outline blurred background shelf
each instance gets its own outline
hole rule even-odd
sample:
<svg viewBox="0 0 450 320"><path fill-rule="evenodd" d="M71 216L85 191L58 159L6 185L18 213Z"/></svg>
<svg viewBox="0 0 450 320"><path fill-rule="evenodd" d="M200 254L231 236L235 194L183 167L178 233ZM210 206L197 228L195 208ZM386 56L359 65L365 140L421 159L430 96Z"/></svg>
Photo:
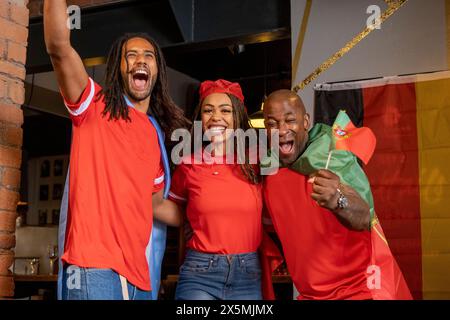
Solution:
<svg viewBox="0 0 450 320"><path fill-rule="evenodd" d="M20 275L16 274L15 276L14 274L14 281L17 282L57 282L57 275L49 275L45 274L33 275Z"/></svg>
<svg viewBox="0 0 450 320"><path fill-rule="evenodd" d="M27 300L56 300L57 284L57 275L42 274L34 275L24 275L14 274L15 292L14 299Z"/></svg>

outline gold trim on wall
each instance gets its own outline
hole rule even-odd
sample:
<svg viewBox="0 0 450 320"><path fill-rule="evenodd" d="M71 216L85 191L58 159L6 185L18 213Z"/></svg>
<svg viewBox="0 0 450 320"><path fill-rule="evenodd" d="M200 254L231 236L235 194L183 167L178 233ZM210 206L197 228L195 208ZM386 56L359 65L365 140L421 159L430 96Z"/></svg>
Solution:
<svg viewBox="0 0 450 320"><path fill-rule="evenodd" d="M354 47L358 44L371 33L375 29L368 26L361 32L357 35L349 42L342 48L330 57L318 67L307 77L303 81L297 85L292 89L295 93L303 89L310 83L314 80L321 74L332 66L347 53ZM380 25L388 19L409 0L384 0L388 5L388 7L382 14L380 18Z"/></svg>

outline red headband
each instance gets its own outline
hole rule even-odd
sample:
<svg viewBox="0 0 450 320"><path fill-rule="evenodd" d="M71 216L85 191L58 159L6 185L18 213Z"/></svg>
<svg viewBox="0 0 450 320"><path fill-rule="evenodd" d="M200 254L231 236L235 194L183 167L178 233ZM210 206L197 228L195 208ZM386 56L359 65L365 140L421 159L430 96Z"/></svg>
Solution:
<svg viewBox="0 0 450 320"><path fill-rule="evenodd" d="M238 83L233 83L222 79L215 81L210 81L210 80L202 82L200 88L199 95L200 93L200 99L202 100L208 96L213 93L228 93L233 95L237 98L244 104L244 98L241 87Z"/></svg>

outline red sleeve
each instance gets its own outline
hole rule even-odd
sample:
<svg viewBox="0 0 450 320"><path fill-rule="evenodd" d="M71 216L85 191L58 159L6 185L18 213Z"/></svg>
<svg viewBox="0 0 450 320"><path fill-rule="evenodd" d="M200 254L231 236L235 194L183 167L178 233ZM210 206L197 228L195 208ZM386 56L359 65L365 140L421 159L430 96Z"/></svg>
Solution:
<svg viewBox="0 0 450 320"><path fill-rule="evenodd" d="M163 189L165 184L164 182L165 178L163 166L160 162L159 170L154 180L153 189L153 193L156 193Z"/></svg>
<svg viewBox="0 0 450 320"><path fill-rule="evenodd" d="M185 204L187 200L187 194L188 194L186 186L186 178L187 168L185 164L180 164L176 169L173 175L172 180L169 196L169 199L173 201L178 204Z"/></svg>
<svg viewBox="0 0 450 320"><path fill-rule="evenodd" d="M68 100L61 94L63 98L65 106L70 114L70 117L73 121L78 122L82 119L95 101L95 97L97 93L101 90L101 87L90 78L89 78L88 82L78 102L74 103Z"/></svg>

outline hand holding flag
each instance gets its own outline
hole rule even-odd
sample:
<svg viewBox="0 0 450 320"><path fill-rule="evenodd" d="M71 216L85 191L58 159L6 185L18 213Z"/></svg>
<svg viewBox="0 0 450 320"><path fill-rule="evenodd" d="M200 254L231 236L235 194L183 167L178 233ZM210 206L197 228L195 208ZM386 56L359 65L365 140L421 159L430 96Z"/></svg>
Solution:
<svg viewBox="0 0 450 320"><path fill-rule="evenodd" d="M338 194L336 190L340 187L340 180L339 176L328 170L319 170L307 181L312 184L313 188L311 196L314 201L320 206L332 211L336 209L337 205L337 200Z"/></svg>

